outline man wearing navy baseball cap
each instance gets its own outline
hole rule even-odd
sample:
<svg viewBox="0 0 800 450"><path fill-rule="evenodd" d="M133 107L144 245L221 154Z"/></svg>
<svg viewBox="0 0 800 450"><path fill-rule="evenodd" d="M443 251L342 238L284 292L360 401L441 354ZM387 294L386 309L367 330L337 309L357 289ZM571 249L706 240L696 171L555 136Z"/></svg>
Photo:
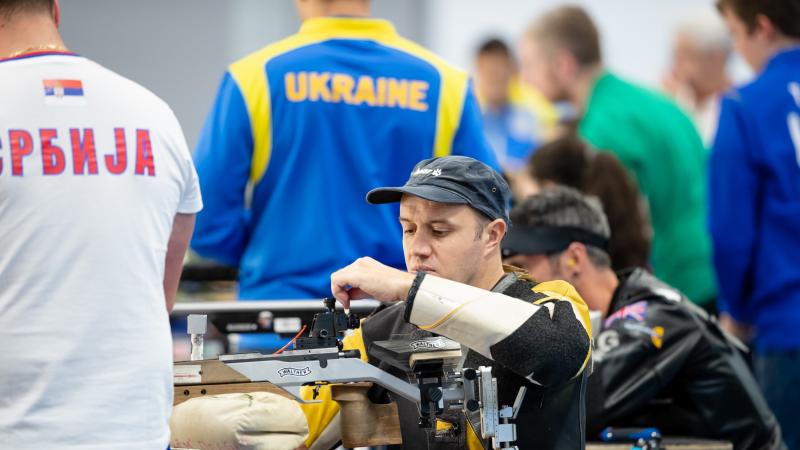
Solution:
<svg viewBox="0 0 800 450"><path fill-rule="evenodd" d="M463 367L491 366L498 381L499 405L513 405L521 395L516 444L521 448L579 449L584 446L582 389L590 354L590 328L587 306L571 285L559 281L536 284L524 272L506 271L501 261L501 243L508 227L509 187L500 174L479 161L467 157L450 156L424 160L416 165L404 186L373 189L367 195L367 202L374 203L399 202L405 260L408 272L397 270L370 258L361 258L331 275L331 291L346 308L352 299L373 298L389 303L364 321L362 328L363 342L346 341L346 347L364 345L371 362L405 380L407 375L376 359L369 351L371 342L394 339L416 339L439 335L455 340L468 348ZM404 447L410 449L484 448L489 442L480 437L480 417L467 411L441 418L450 424L437 424L436 431L427 432L418 426L419 413L415 404L397 398ZM320 422L314 405L306 407L311 435L318 434L314 424Z"/></svg>

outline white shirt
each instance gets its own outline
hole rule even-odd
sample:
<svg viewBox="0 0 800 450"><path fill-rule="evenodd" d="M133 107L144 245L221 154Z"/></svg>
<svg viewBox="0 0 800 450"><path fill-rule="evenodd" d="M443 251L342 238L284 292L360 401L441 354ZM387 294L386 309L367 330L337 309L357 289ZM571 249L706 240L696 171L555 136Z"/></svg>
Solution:
<svg viewBox="0 0 800 450"><path fill-rule="evenodd" d="M721 98L720 94L711 95L702 101L697 101L693 93L689 87L681 85L676 91L674 97L676 102L687 111L694 122L706 148L710 149L716 134L717 126L719 119Z"/></svg>
<svg viewBox="0 0 800 450"><path fill-rule="evenodd" d="M181 128L170 108L151 92L87 59L75 55L39 54L0 62L0 447L18 449L165 449L169 441L168 421L172 403L171 340L162 284L167 246L175 213L196 213L202 206L197 177Z"/></svg>

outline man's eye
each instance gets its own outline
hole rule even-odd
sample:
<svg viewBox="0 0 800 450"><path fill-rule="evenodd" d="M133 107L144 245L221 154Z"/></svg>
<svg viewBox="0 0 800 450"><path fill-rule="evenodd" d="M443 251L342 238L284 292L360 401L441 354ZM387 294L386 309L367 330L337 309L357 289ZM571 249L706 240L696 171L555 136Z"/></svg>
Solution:
<svg viewBox="0 0 800 450"><path fill-rule="evenodd" d="M445 230L433 229L431 233L435 236L441 237L446 235L449 231L450 230Z"/></svg>
<svg viewBox="0 0 800 450"><path fill-rule="evenodd" d="M412 229L403 229L403 234L406 235L410 235L414 233L414 230Z"/></svg>

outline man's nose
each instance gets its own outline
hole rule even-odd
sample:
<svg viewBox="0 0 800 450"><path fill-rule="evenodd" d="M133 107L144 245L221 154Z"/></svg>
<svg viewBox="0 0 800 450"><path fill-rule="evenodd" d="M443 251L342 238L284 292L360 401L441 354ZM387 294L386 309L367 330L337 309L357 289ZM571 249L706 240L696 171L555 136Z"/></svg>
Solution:
<svg viewBox="0 0 800 450"><path fill-rule="evenodd" d="M413 238L410 246L411 254L419 258L424 258L430 256L432 249L429 238L422 233L416 233Z"/></svg>

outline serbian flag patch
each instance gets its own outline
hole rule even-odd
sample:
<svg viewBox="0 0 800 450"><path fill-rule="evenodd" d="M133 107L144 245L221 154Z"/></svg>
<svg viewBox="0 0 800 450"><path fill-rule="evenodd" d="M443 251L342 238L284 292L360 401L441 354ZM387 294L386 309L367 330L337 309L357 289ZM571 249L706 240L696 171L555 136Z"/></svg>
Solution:
<svg viewBox="0 0 800 450"><path fill-rule="evenodd" d="M81 80L49 79L43 80L43 81L43 83L45 96L53 96L57 98L70 96L77 97L83 96L84 92L83 85Z"/></svg>
<svg viewBox="0 0 800 450"><path fill-rule="evenodd" d="M54 79L45 79L43 82L45 104L49 105L72 106L81 106L86 104L82 80Z"/></svg>

